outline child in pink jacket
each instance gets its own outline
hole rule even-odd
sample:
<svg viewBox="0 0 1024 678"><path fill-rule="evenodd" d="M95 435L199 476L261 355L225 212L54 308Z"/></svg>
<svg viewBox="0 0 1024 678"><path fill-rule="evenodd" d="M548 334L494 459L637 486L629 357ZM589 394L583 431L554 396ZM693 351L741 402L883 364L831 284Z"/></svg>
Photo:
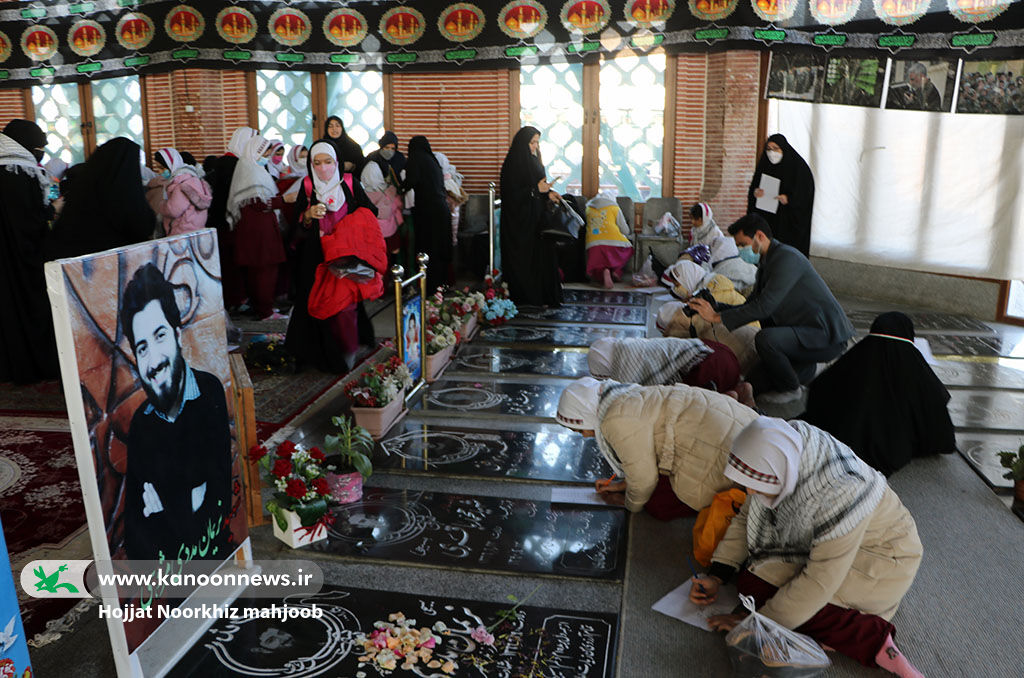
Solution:
<svg viewBox="0 0 1024 678"><path fill-rule="evenodd" d="M196 168L186 163L175 149L165 148L157 152L157 161L165 166L162 199L152 201L154 209L162 219L164 236L176 235L195 231L206 227L207 211L211 203L212 196L211 189L207 182L199 177ZM150 192L157 188L151 183Z"/></svg>

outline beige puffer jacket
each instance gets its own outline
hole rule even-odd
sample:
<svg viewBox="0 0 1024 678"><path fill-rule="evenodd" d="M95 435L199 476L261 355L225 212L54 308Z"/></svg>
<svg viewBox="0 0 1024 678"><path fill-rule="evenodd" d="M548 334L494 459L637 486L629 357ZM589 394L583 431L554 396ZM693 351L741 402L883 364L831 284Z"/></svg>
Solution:
<svg viewBox="0 0 1024 678"><path fill-rule="evenodd" d="M709 506L714 495L732 485L723 473L733 439L744 427L757 418L758 414L730 397L708 390L683 385L639 387L621 395L612 403L600 425L602 435L621 461L627 486L625 507L632 512L640 511L650 498L657 484L659 473L668 475L676 496L693 509L699 510Z"/></svg>

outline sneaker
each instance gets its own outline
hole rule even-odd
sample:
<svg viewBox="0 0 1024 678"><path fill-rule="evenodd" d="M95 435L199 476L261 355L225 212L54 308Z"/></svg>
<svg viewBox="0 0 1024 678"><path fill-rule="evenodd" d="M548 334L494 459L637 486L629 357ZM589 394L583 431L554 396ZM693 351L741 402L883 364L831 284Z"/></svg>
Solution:
<svg viewBox="0 0 1024 678"><path fill-rule="evenodd" d="M782 404L792 402L800 399L803 395L805 388L801 386L793 390L781 392L772 391L757 395L757 400L769 403L778 404Z"/></svg>

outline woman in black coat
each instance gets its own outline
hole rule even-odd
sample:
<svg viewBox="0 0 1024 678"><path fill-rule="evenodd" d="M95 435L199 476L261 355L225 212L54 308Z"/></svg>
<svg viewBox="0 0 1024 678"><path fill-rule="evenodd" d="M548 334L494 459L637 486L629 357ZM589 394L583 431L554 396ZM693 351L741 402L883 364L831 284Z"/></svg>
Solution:
<svg viewBox="0 0 1024 678"><path fill-rule="evenodd" d="M809 256L814 195L814 176L807 163L790 145L782 134L774 134L767 139L764 151L756 167L748 193L748 212L756 212L765 218L772 230L775 238ZM760 187L763 174L780 179L778 194L779 204L776 214L755 207L757 199L763 196L764 192Z"/></svg>
<svg viewBox="0 0 1024 678"><path fill-rule="evenodd" d="M430 292L449 281L453 250L451 217L444 185L443 172L425 136L414 136L409 141L407 163L405 169L406 175L400 190L405 191L414 190L415 201L412 211L415 247L417 252L426 252L430 258L427 273L427 285Z"/></svg>
<svg viewBox="0 0 1024 678"><path fill-rule="evenodd" d="M511 298L518 304L537 306L559 306L563 297L556 249L553 243L541 238L542 218L546 201L558 199L558 194L550 190L551 185L546 179L539 149L540 131L527 125L516 133L501 168L500 189L502 203L500 224L501 266L504 279L508 284Z"/></svg>

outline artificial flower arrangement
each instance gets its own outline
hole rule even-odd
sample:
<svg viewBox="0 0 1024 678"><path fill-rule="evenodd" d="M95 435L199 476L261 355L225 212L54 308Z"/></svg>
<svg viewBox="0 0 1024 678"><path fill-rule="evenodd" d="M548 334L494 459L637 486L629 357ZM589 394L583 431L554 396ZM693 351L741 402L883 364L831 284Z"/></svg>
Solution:
<svg viewBox="0 0 1024 678"><path fill-rule="evenodd" d="M509 297L509 291L507 283L503 282L499 285L495 285L494 275L498 275L496 270L484 277L485 289L483 293L486 303L482 311L482 319L488 324L494 326L503 324L517 315L517 309L515 304Z"/></svg>
<svg viewBox="0 0 1024 678"><path fill-rule="evenodd" d="M285 335L279 334L265 334L254 336L245 347L244 360L248 366L256 371L273 374L278 373L294 373L296 360L285 347Z"/></svg>
<svg viewBox="0 0 1024 678"><path fill-rule="evenodd" d="M449 346L454 346L460 339L459 329L462 322L461 316L452 312L452 307L446 303L442 288L438 288L435 294L426 299L425 308L426 317L425 328L425 352L428 356L437 354Z"/></svg>
<svg viewBox="0 0 1024 678"><path fill-rule="evenodd" d="M407 366L397 356L391 358L375 365L371 368L366 370L356 379L345 386L345 394L351 399L353 406L373 408L386 406L399 396L403 388L409 387L412 382L411 375Z"/></svg>
<svg viewBox="0 0 1024 678"><path fill-rule="evenodd" d="M302 538L319 539L322 531L325 537L327 527L333 523L333 516L329 511L331 489L325 476L325 455L317 446L308 450L290 441L285 441L278 445L274 455L270 454L264 445L257 445L250 449L250 457L260 466L265 480L275 487L273 498L266 503L265 508L273 515L277 525L282 531L287 530L289 522L287 512L293 512L298 517L299 527L295 530Z"/></svg>

